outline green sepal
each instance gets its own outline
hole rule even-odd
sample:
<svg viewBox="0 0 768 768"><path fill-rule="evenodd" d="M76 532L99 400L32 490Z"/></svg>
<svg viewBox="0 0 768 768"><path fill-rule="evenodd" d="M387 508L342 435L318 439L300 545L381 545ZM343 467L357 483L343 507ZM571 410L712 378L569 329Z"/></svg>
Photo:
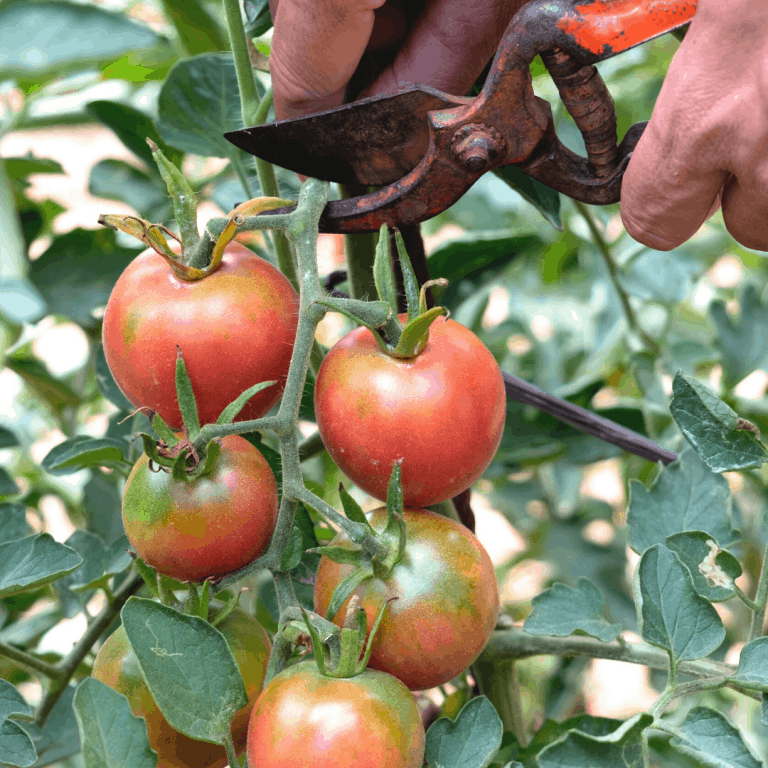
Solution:
<svg viewBox="0 0 768 768"><path fill-rule="evenodd" d="M197 477L210 475L215 469L216 462L221 453L221 445L219 440L212 440L206 447L205 461L201 463L202 467L199 471L193 470L193 472L188 474L188 479L193 479Z"/></svg>
<svg viewBox="0 0 768 768"><path fill-rule="evenodd" d="M239 591L230 597L218 613L210 619L210 623L215 627L219 624L231 614L233 610L237 607L241 593L246 589L244 588Z"/></svg>
<svg viewBox="0 0 768 768"><path fill-rule="evenodd" d="M184 613L188 615L199 616L200 602L200 597L195 583L188 583L188 596L184 606Z"/></svg>
<svg viewBox="0 0 768 768"><path fill-rule="evenodd" d="M179 442L179 439L174 432L156 412L152 420L152 426L160 439L167 444L169 448L175 446Z"/></svg>
<svg viewBox="0 0 768 768"><path fill-rule="evenodd" d="M370 567L359 567L339 583L333 593L327 611L326 618L331 622L336 614L347 599L357 587L362 582L373 577L373 569Z"/></svg>
<svg viewBox="0 0 768 768"><path fill-rule="evenodd" d="M141 558L136 556L134 560L134 564L139 574L142 578L146 585L154 595L159 598L160 596L160 591L158 585L158 572Z"/></svg>
<svg viewBox="0 0 768 768"><path fill-rule="evenodd" d="M194 192L180 170L171 162L167 159L156 143L151 140L146 139L161 176L165 183L172 201L176 220L184 250L193 247L199 239L199 233L197 227L197 200Z"/></svg>
<svg viewBox="0 0 768 768"><path fill-rule="evenodd" d="M389 605L389 603L400 598L394 597L386 601L380 610L378 615L372 627L367 639L363 655L359 663L360 673L366 668L370 658L373 640L378 630L380 624ZM366 626L364 623L363 632L365 632ZM364 617L365 612L363 611Z"/></svg>
<svg viewBox="0 0 768 768"><path fill-rule="evenodd" d="M379 538L387 544L388 553L384 559L374 556L371 561L375 576L383 580L387 578L396 564L402 559L405 550L406 540L406 528L403 516L403 509L404 505L401 481L401 460L393 462L393 468L388 486L386 507L387 511L387 522L383 531L379 534Z"/></svg>
<svg viewBox="0 0 768 768"><path fill-rule="evenodd" d="M366 526L371 532L373 530L362 508L340 483L339 486L339 492L344 512L348 519Z"/></svg>
<svg viewBox="0 0 768 768"><path fill-rule="evenodd" d="M160 456L157 443L154 438L154 437L146 433L141 432L136 435L137 437L141 437L144 447L144 451L151 461L160 466L168 468L173 467L173 462L166 458Z"/></svg>
<svg viewBox="0 0 768 768"><path fill-rule="evenodd" d="M349 549L344 547L333 545L315 547L306 551L311 553L325 556L337 563L361 566L365 564L364 553L358 549Z"/></svg>
<svg viewBox="0 0 768 768"><path fill-rule="evenodd" d="M188 453L188 449L183 449L173 462L172 469L172 477L177 481L185 483L190 480L187 471L186 461Z"/></svg>
<svg viewBox="0 0 768 768"><path fill-rule="evenodd" d="M397 295L395 279L390 252L390 243L387 225L383 224L380 228L374 263L374 279L379 299L388 304L396 313L397 305Z"/></svg>
<svg viewBox="0 0 768 768"><path fill-rule="evenodd" d="M446 288L450 282L444 278L438 278L436 279L432 279L427 281L421 286L419 300L419 314L423 316L427 311L426 291L432 286ZM448 313L446 309L446 316Z"/></svg>
<svg viewBox="0 0 768 768"><path fill-rule="evenodd" d="M232 423L247 403L254 395L270 386L278 383L275 379L270 381L262 382L254 385L246 390L240 395L223 410L215 423L222 425Z"/></svg>
<svg viewBox="0 0 768 768"><path fill-rule="evenodd" d="M291 531L288 543L282 553L281 558L281 570L287 572L292 570L300 564L304 550L303 549L303 535L301 530L298 526L294 525Z"/></svg>
<svg viewBox="0 0 768 768"><path fill-rule="evenodd" d="M325 644L322 643L316 630L312 625L304 608L300 606L301 613L305 623L312 642L312 648L316 663L319 669L323 675L327 675L326 657L327 651Z"/></svg>
<svg viewBox="0 0 768 768"><path fill-rule="evenodd" d="M418 315L419 307L419 288L417 279L406 250L403 238L399 230L395 230L395 237L403 280L406 301L408 320L409 323L415 319Z"/></svg>
<svg viewBox="0 0 768 768"><path fill-rule="evenodd" d="M429 336L429 327L439 316L447 314L447 310L443 307L438 306L408 321L394 350L389 352L390 356L400 358L410 358L419 354L426 346Z"/></svg>
<svg viewBox="0 0 768 768"><path fill-rule="evenodd" d="M323 305L334 311L341 313L355 322L368 328L373 331L385 324L390 316L394 314L390 306L385 301L363 301L355 299L350 299L331 297L316 300L316 303Z"/></svg>
<svg viewBox="0 0 768 768"><path fill-rule="evenodd" d="M207 578L203 584L198 607L198 615L205 620L207 620L210 601L211 582Z"/></svg>
<svg viewBox="0 0 768 768"><path fill-rule="evenodd" d="M177 355L175 371L175 381L178 404L181 412L183 423L190 441L194 441L200 431L200 425L198 411L192 385L185 365L181 348L177 344Z"/></svg>
<svg viewBox="0 0 768 768"><path fill-rule="evenodd" d="M398 459L393 462L393 466L388 485L386 503L388 515L394 512L402 514L404 506L404 500L402 488L402 467L403 459Z"/></svg>

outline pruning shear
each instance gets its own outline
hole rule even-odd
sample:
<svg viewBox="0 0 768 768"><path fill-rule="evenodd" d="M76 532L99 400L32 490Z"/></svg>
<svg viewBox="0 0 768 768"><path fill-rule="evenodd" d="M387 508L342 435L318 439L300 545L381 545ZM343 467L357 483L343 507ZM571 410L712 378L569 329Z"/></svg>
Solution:
<svg viewBox="0 0 768 768"><path fill-rule="evenodd" d="M383 187L358 197L328 203L320 223L322 231L344 233L377 232L383 223L394 228L427 220L450 207L485 173L502 165L513 165L540 182L575 199L600 206L619 201L622 176L646 123L634 124L618 145L613 100L594 65L690 22L696 12L696 0L534 0L523 7L510 22L498 48L483 89L477 97L457 97L423 85L413 85L395 93L375 96L316 114L226 133L225 138L244 151L293 171L323 180ZM529 66L539 54L585 141L587 159L567 150L556 136L550 104L534 94Z"/></svg>

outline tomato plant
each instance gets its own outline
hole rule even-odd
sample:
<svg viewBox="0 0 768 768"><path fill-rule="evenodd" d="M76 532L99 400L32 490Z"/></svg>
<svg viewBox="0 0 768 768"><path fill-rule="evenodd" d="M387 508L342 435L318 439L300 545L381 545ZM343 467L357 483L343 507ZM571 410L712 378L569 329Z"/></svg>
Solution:
<svg viewBox="0 0 768 768"><path fill-rule="evenodd" d="M219 745L193 739L172 728L155 703L146 684L142 678L138 661L121 626L103 644L94 663L93 676L127 697L134 714L146 719L150 746L158 753L158 768L222 768L228 764L224 749ZM245 750L250 713L261 691L266 671L271 645L266 632L258 621L237 607L216 627L225 637L243 678L249 703L237 713L231 727L234 745L239 753Z"/></svg>
<svg viewBox="0 0 768 768"><path fill-rule="evenodd" d="M287 375L297 324L298 296L284 274L238 243L229 244L219 267L208 276L196 281L181 280L163 258L150 249L139 255L122 274L113 288L105 311L102 335L107 363L119 387L135 407L149 407L174 428L182 427L181 414L176 400L175 371L177 347L181 348L196 397L201 425L215 422L223 409L249 387L261 381L277 380L276 384L254 395L240 413L237 420L256 419L269 411L279 398Z"/></svg>
<svg viewBox="0 0 768 768"><path fill-rule="evenodd" d="M412 690L427 689L448 682L468 667L484 648L494 628L499 604L498 589L493 565L486 550L474 535L462 525L424 509L405 509L404 513L407 541L405 553L386 580L372 578L362 582L352 594L359 597L358 607L365 609L369 631L385 602L394 597L373 640L370 666L396 676ZM314 591L315 610L325 616L334 590L353 570L355 566L337 563L324 556L318 567ZM386 509L382 507L370 513L369 520L374 529L381 530L386 522ZM333 621L340 625L345 621L351 595L335 616ZM333 542L343 547L352 545L343 534Z"/></svg>
<svg viewBox="0 0 768 768"><path fill-rule="evenodd" d="M229 436L221 440L221 450L212 472L189 481L175 479L167 470L153 471L146 454L137 461L127 480L123 498L123 521L126 535L139 556L162 573L183 581L203 581L206 577L227 574L247 564L266 548L275 527L278 499L276 482L271 469L261 453L243 437Z"/></svg>
<svg viewBox="0 0 768 768"><path fill-rule="evenodd" d="M440 317L429 327L429 340L424 350L414 358L396 359L381 351L369 329L359 328L346 335L330 350L319 369L315 390L315 408L320 435L332 459L354 483L377 499L385 499L393 460L403 458L402 473L403 494L406 506L427 506L457 495L477 480L489 464L499 446L505 421L506 404L504 385L499 365L477 336L459 323Z"/></svg>
<svg viewBox="0 0 768 768"><path fill-rule="evenodd" d="M351 678L325 677L312 660L288 668L275 677L265 688L252 711L248 734L248 761L250 768L304 768L310 764L327 768L421 768L423 759L425 736L420 714L413 696L403 683L390 675L369 669Z"/></svg>

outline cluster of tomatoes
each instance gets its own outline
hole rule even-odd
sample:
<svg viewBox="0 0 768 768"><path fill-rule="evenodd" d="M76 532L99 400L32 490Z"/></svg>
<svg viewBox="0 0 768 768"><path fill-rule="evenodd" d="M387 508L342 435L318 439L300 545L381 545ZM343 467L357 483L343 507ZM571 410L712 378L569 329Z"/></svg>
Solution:
<svg viewBox="0 0 768 768"><path fill-rule="evenodd" d="M441 316L430 326L428 344L416 357L399 359L382 352L369 329L361 328L348 334L326 354L315 384L315 407L320 434L330 455L349 478L375 498L385 499L393 461L401 459L406 549L386 578L367 578L353 591L355 605L365 610L369 631L384 605L390 604L373 639L369 670L348 679L325 677L313 662L302 662L277 675L260 694L271 644L256 619L237 610L219 626L234 651L249 693L249 704L232 726L236 749L243 750L247 729L250 766L336 765L418 767L423 763L424 731L412 693L451 681L475 660L490 637L499 607L494 569L486 550L468 529L423 507L445 501L469 487L489 464L501 439L505 413L504 385L498 365L479 339L464 327ZM288 280L275 268L238 244L231 244L217 270L197 281L181 280L161 257L147 250L128 267L115 286L105 312L103 337L106 359L118 385L133 404L156 411L171 428L182 428L175 383L177 348L182 350L202 424L215 422L222 410L255 382L277 381L251 399L237 420L260 418L278 401L286 380L298 321L299 299ZM125 486L123 514L126 533L137 553L161 573L183 581L197 582L237 570L259 556L267 547L278 519L275 476L258 450L240 436L224 437L213 471L187 482L157 468L144 456L136 463ZM154 705L124 634L118 629L101 648L93 674L129 697L133 710L147 717L151 745L158 752L160 768L226 765L221 748L195 742L172 730ZM335 589L356 567L322 558L315 578L315 612L325 617ZM379 532L387 523L386 509L370 513L370 525ZM342 626L352 595L332 619ZM341 533L333 545L351 549L355 545Z"/></svg>

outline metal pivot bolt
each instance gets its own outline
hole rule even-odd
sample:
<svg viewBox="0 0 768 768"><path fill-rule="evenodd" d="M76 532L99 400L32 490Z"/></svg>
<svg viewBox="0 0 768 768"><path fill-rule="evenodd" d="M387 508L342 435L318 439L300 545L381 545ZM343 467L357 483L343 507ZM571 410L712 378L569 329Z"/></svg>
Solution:
<svg viewBox="0 0 768 768"><path fill-rule="evenodd" d="M496 129L481 123L471 123L463 126L454 133L451 142L451 149L455 156L464 166L467 172L473 173L481 173L501 155L505 148L505 140L502 134Z"/></svg>

